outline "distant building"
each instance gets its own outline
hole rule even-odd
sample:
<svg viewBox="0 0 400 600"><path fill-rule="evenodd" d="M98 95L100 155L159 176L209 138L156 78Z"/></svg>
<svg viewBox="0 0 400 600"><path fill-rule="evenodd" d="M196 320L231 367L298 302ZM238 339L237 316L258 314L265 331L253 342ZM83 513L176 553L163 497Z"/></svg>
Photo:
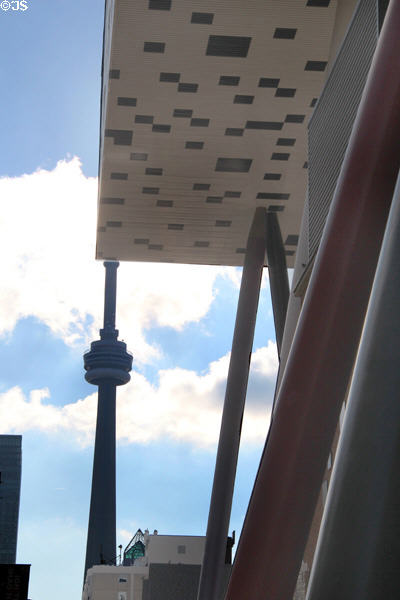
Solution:
<svg viewBox="0 0 400 600"><path fill-rule="evenodd" d="M22 435L0 435L0 564L14 564L16 560L16 555L19 511L21 479L21 447Z"/></svg>
<svg viewBox="0 0 400 600"><path fill-rule="evenodd" d="M116 566L100 565L94 566L88 570L82 597L82 600L107 600L111 598L118 600L195 600L197 596L197 590L204 550L205 536L158 535L156 529L152 535L147 530L143 533L139 529L133 539L124 551L123 564ZM226 565L225 585L230 571L230 565Z"/></svg>
<svg viewBox="0 0 400 600"><path fill-rule="evenodd" d="M30 564L0 564L0 596L1 600L27 600L29 583L30 569Z"/></svg>

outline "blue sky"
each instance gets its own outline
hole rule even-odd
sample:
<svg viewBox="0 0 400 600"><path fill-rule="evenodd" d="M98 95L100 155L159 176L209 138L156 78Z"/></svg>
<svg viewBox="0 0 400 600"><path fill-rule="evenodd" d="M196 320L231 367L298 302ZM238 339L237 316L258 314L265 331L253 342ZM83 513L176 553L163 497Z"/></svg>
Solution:
<svg viewBox="0 0 400 600"><path fill-rule="evenodd" d="M27 10L0 10L1 77L3 88L0 130L2 134L0 173L0 244L3 259L0 298L0 433L23 433L23 472L17 561L31 564L30 599L35 600L67 600L80 599L88 516L97 389L84 381L82 355L89 342L97 338L102 316L104 267L94 260L103 0L26 0ZM164 265L122 264L118 273L117 327L135 358L131 383L119 389L118 402L117 490L118 542L125 546L138 527L158 530L162 534L205 534L218 431L238 294L240 269ZM230 529L240 530L267 429L277 362L268 285L264 283L260 302L238 474Z"/></svg>

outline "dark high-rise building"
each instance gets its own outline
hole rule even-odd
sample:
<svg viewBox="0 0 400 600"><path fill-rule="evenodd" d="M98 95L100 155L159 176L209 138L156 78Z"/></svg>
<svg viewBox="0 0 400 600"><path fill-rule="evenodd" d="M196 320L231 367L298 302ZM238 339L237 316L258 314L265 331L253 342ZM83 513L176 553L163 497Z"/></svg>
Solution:
<svg viewBox="0 0 400 600"><path fill-rule="evenodd" d="M13 564L16 560L16 554L19 510L21 479L21 435L0 435L0 564Z"/></svg>

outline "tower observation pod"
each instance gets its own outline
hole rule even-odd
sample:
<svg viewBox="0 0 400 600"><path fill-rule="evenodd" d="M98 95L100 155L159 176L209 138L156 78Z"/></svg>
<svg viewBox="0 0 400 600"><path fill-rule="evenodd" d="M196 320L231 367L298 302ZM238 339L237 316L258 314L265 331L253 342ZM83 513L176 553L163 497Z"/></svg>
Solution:
<svg viewBox="0 0 400 600"><path fill-rule="evenodd" d="M91 343L90 351L84 354L85 379L90 383L98 386L98 405L89 520L84 579L89 568L99 564L115 564L116 552L116 494L115 457L116 435L116 386L126 384L130 379L130 371L132 367L132 355L127 352L126 344L118 339L118 331L115 327L116 299L116 278L119 262L107 261L103 263L106 270L105 279L104 323L100 333L100 339Z"/></svg>

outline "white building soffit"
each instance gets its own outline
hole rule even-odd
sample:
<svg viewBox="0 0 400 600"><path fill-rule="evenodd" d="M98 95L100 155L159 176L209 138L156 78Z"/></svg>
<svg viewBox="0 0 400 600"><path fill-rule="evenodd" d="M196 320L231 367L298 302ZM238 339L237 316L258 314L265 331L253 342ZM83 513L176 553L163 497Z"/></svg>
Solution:
<svg viewBox="0 0 400 600"><path fill-rule="evenodd" d="M278 213L289 266L293 264L306 190L307 168L306 126L325 80L336 9L336 0L117 0L107 3L107 13L103 81L97 257L133 261L173 262L195 264L242 265L249 227L256 207L261 206Z"/></svg>

